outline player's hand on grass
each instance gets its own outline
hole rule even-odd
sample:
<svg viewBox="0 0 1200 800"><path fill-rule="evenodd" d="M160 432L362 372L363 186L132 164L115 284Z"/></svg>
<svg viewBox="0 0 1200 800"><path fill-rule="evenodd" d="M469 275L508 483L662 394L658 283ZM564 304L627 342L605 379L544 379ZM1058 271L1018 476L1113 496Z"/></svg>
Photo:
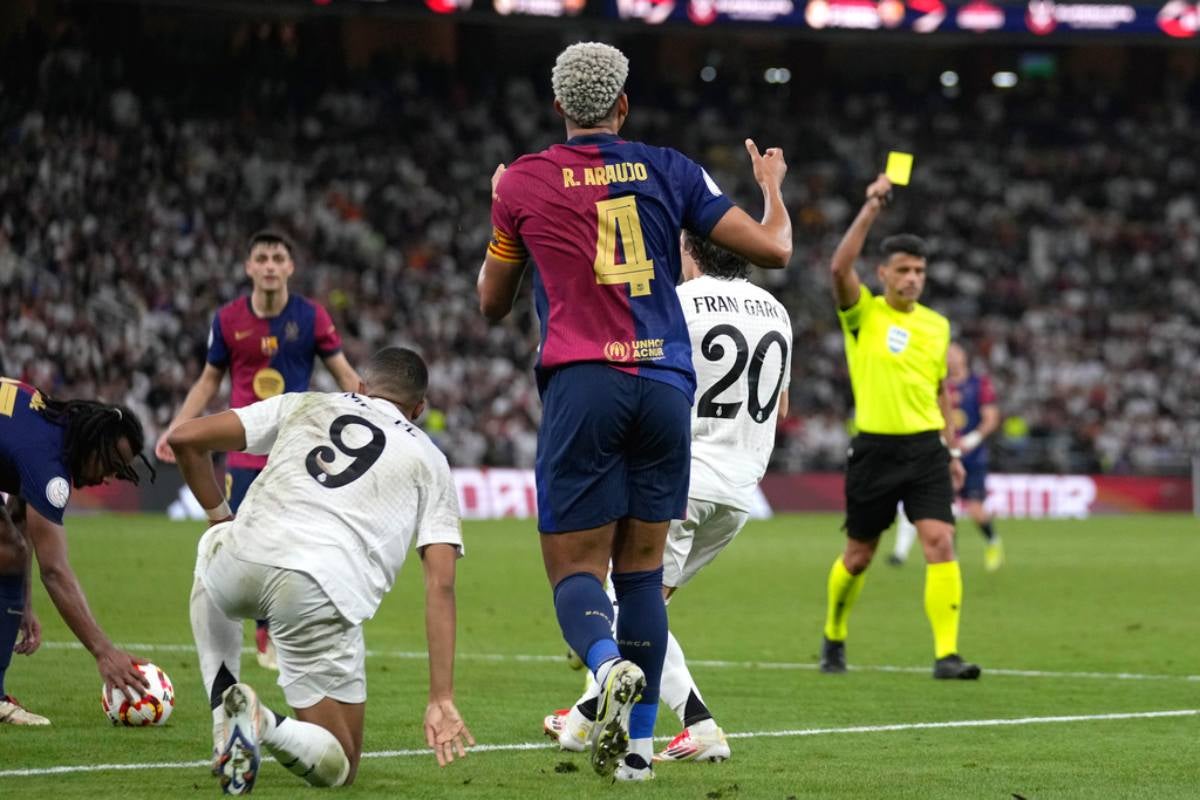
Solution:
<svg viewBox="0 0 1200 800"><path fill-rule="evenodd" d="M497 188L501 178L507 167L502 163L498 165L491 178L492 196L493 201L497 198Z"/></svg>
<svg viewBox="0 0 1200 800"><path fill-rule="evenodd" d="M965 481L966 471L960 459L954 457L950 463L950 474L954 491L957 493L962 487Z"/></svg>
<svg viewBox="0 0 1200 800"><path fill-rule="evenodd" d="M175 456L168 443L169 430L162 433L157 441L154 452L159 461L165 463L176 463Z"/></svg>
<svg viewBox="0 0 1200 800"><path fill-rule="evenodd" d="M24 612L19 629L20 638L13 648L13 652L18 654L31 655L41 646L41 628L39 620L33 610L27 607Z"/></svg>
<svg viewBox="0 0 1200 800"><path fill-rule="evenodd" d="M111 646L96 655L98 670L103 678L106 691L116 688L122 690L132 698L140 697L149 687L149 683L137 665L147 662L117 648Z"/></svg>
<svg viewBox="0 0 1200 800"><path fill-rule="evenodd" d="M787 165L781 148L768 148L765 153L760 153L758 147L752 139L745 139L745 146L751 159L755 180L762 187L780 187L787 172Z"/></svg>
<svg viewBox="0 0 1200 800"><path fill-rule="evenodd" d="M874 209L879 209L888 205L891 200L893 184L884 174L879 174L875 180L868 187L866 191L866 202L873 205Z"/></svg>
<svg viewBox="0 0 1200 800"><path fill-rule="evenodd" d="M475 746L475 741L454 704L451 700L430 701L427 707L424 719L424 728L428 746L433 749L439 765L443 767L454 761L456 752L459 758L467 756L465 746Z"/></svg>

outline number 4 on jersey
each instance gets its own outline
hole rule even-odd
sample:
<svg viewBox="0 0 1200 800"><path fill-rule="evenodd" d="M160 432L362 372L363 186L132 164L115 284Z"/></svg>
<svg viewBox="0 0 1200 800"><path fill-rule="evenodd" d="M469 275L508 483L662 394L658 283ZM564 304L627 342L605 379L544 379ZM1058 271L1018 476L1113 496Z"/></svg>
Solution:
<svg viewBox="0 0 1200 800"><path fill-rule="evenodd" d="M596 253L594 267L597 283L604 285L628 284L631 297L648 296L651 292L650 282L654 277L654 265L647 255L635 197L629 196L596 202L598 229ZM619 240L622 262L617 262L617 246Z"/></svg>

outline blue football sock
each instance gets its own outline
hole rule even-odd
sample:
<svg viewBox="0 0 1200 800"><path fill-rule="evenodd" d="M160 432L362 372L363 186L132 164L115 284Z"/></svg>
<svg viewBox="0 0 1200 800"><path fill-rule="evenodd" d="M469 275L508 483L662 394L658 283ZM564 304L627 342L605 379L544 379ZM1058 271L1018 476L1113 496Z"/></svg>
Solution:
<svg viewBox="0 0 1200 800"><path fill-rule="evenodd" d="M650 702L643 700L635 704L630 714L629 733L630 739L644 739L653 737L658 707L658 701Z"/></svg>
<svg viewBox="0 0 1200 800"><path fill-rule="evenodd" d="M620 608L617 626L617 638L622 656L638 665L646 676L646 685L640 702L635 705L631 716L629 736L633 739L652 737L660 692L660 684L668 637L668 625L666 608L662 595L663 570L661 566L654 570L613 574L612 579Z"/></svg>
<svg viewBox="0 0 1200 800"><path fill-rule="evenodd" d="M0 576L0 697L5 696L4 680L6 671L10 664L14 647L19 633L24 610L24 574Z"/></svg>
<svg viewBox="0 0 1200 800"><path fill-rule="evenodd" d="M557 584L554 590L554 604L562 633L565 640L576 653L582 655L593 674L604 663L619 656L619 651L613 638L612 629L613 610L612 605L599 580L589 573L575 573L565 578Z"/></svg>

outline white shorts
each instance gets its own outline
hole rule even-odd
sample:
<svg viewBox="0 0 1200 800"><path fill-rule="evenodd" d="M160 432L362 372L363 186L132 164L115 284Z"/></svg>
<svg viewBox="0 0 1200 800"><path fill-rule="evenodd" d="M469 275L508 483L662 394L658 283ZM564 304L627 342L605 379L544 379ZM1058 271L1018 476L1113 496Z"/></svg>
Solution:
<svg viewBox="0 0 1200 800"><path fill-rule="evenodd" d="M238 558L225 543L230 526L218 525L209 529L200 541L196 574L219 609L232 619L269 619L271 638L277 650L279 673L278 683L292 708L307 708L328 697L344 703L364 703L366 698L365 645L361 625L353 625L342 616L315 580L306 573L259 564Z"/></svg>
<svg viewBox="0 0 1200 800"><path fill-rule="evenodd" d="M664 586L679 587L687 583L705 566L709 563L733 540L750 518L749 512L718 503L693 498L689 498L686 521L673 520L670 524L664 555Z"/></svg>

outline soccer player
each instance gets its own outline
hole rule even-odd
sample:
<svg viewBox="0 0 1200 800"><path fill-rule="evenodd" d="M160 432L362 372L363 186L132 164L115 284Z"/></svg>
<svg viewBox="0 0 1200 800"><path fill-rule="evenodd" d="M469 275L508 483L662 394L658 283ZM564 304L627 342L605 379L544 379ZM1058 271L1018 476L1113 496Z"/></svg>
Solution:
<svg viewBox="0 0 1200 800"><path fill-rule="evenodd" d="M667 600L728 546L748 522L757 484L764 474L774 446L777 418L787 415L791 354L792 328L787 310L767 292L748 281L749 264L743 259L687 232L684 236L682 264L684 282L678 290L690 337L700 399L692 410L690 484L686 519L671 521L664 555L663 594ZM674 634L669 633L661 684L661 699L674 711L685 728L654 759L658 761L721 761L731 757L728 741L705 704ZM565 749L581 751L595 718L599 688L593 681L574 707L547 716L543 729Z"/></svg>
<svg viewBox="0 0 1200 800"><path fill-rule="evenodd" d="M934 634L935 679L977 679L981 668L962 659L957 650L962 591L961 573L954 549L953 493L963 480L963 468L956 438L946 360L950 336L948 319L918 303L926 278L926 246L917 236L904 234L884 239L877 274L885 293L878 298L860 282L855 266L871 226L889 200L892 185L882 174L867 188L866 201L835 251L832 262L833 289L842 328L855 402L858 433L851 441L845 481L847 538L844 553L835 560L828 579L828 602L820 669L828 673L846 672L847 621L883 531L890 527L899 501L916 527L926 556L925 609Z"/></svg>
<svg viewBox="0 0 1200 800"><path fill-rule="evenodd" d="M341 350L341 340L327 311L318 302L288 292L288 281L295 269L292 244L282 234L262 230L251 237L244 268L253 285L251 295L238 298L221 307L214 316L208 342L207 363L166 431L160 436L154 452L162 462L175 463L168 441L171 429L202 414L218 391L226 370L231 374L230 407L237 408L287 392L308 391L315 357L319 355L343 391L355 391L360 380ZM232 510L236 513L252 481L260 474L267 460L263 457L234 451L227 459L226 495ZM276 669L274 648L270 645L267 622L258 619L256 631L257 659L263 668Z"/></svg>
<svg viewBox="0 0 1200 800"><path fill-rule="evenodd" d="M948 378L954 405L954 415L966 476L959 494L963 509L979 528L985 539L985 568L989 571L999 570L1004 561L1002 543L995 530L992 514L985 508L988 462L987 437L999 427L1000 415L992 382L987 376L972 373L965 350L956 343L951 343L947 353ZM897 527L897 536L889 563L902 565L916 536L915 527L901 514Z"/></svg>
<svg viewBox="0 0 1200 800"><path fill-rule="evenodd" d="M81 586L69 563L63 516L72 488L99 485L111 477L138 483L139 477L132 465L146 443L143 428L134 414L126 407L82 400L60 401L47 398L30 385L8 378L0 378L0 490L11 495L6 509L0 509L0 653L0 724L48 725L50 720L28 711L4 691L4 680L13 652L31 655L40 645L40 625L31 605L32 556L36 554L43 586L70 629L93 657L106 686L132 691L149 687L136 665L142 662L114 646L90 611Z"/></svg>
<svg viewBox="0 0 1200 800"><path fill-rule="evenodd" d="M782 152L772 147L763 156L749 139L746 144L767 207L761 224L733 205L701 167L676 151L623 140L618 134L630 111L624 88L629 62L619 50L600 43L576 43L560 53L552 73L555 109L565 120L567 142L521 158L493 175L492 238L478 281L481 312L497 322L510 312L529 257L535 261L534 296L542 334L536 370L543 407L536 471L541 548L563 638L583 658L602 688L591 744L593 769L621 780L651 779L652 739L668 632L662 592L664 549L669 521L686 513L689 466L690 420L695 384L687 327L675 288L680 274L679 235L684 228L765 267L784 267L791 255L791 225L779 191L786 169ZM614 640L612 605L602 586L611 559L613 588L623 611Z"/></svg>
<svg viewBox="0 0 1200 800"><path fill-rule="evenodd" d="M291 393L182 424L168 438L187 482L213 523L200 541L190 608L204 686L213 708L214 768L226 793L241 794L253 789L263 744L285 768L317 787L352 783L361 757L366 694L362 622L373 615L396 577L414 540L425 572L427 633L430 658L430 695L424 723L427 740L442 766L465 753L463 742L474 743L453 702L456 561L462 551L457 495L446 458L413 422L423 409L429 373L422 359L411 350L392 347L373 355L355 394ZM279 684L296 717L283 717L262 705L251 687L237 681L242 617L271 618L279 662ZM251 487L236 519L216 483L210 451L239 451L271 455L263 474Z"/></svg>

